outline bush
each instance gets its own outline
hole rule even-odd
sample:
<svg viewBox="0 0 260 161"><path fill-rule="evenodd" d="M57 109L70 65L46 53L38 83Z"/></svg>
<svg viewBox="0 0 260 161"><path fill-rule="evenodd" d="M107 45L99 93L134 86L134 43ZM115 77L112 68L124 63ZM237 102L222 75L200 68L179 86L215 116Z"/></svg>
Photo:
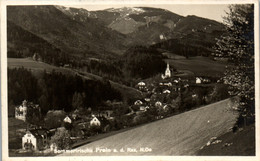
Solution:
<svg viewBox="0 0 260 161"><path fill-rule="evenodd" d="M55 143L57 145L58 149L62 150L65 149L70 149L72 141L71 142L69 131L64 128L58 128L58 129L55 134L55 135L51 137L51 143Z"/></svg>

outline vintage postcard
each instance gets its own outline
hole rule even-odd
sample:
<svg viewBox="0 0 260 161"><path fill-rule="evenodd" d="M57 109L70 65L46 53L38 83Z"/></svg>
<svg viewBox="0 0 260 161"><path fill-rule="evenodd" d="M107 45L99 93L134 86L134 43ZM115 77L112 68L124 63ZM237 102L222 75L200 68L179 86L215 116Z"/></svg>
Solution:
<svg viewBox="0 0 260 161"><path fill-rule="evenodd" d="M228 0L214 1L192 0L176 1L172 0L104 1L98 0L84 1L24 1L2 0L1 5L1 86L2 160L82 160L259 160L259 2L255 0Z"/></svg>

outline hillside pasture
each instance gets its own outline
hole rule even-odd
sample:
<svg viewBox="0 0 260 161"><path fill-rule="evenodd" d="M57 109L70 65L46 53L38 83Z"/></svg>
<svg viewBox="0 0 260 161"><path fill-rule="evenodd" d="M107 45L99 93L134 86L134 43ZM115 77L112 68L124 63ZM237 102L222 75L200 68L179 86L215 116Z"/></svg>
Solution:
<svg viewBox="0 0 260 161"><path fill-rule="evenodd" d="M226 68L227 64L228 63L224 62L214 61L207 57L197 56L195 57L190 57L187 59L166 59L165 61L169 63L169 65L177 69L178 70L186 70L194 73L195 76L205 76L218 77L222 76Z"/></svg>
<svg viewBox="0 0 260 161"><path fill-rule="evenodd" d="M167 155L193 155L213 137L217 137L228 132L232 128L235 123L238 113L232 110L233 103L228 99L215 103L193 110L177 115L140 126L118 134L93 142L77 148L78 149L93 149L94 152L86 154L82 153L65 153L61 155L73 156L96 155ZM124 152L95 152L96 148L118 149L118 151L123 147ZM139 150L146 147L153 151L144 152ZM136 152L127 151L127 148L136 149Z"/></svg>
<svg viewBox="0 0 260 161"><path fill-rule="evenodd" d="M64 74L70 74L71 72L70 70L62 67L57 67L43 62L35 61L30 58L8 58L7 60L7 64L8 68L24 68L29 69L35 74L39 74L45 70L46 72L50 72L54 70L57 72L60 72Z"/></svg>
<svg viewBox="0 0 260 161"><path fill-rule="evenodd" d="M185 57L180 55L174 54L170 52L166 52L162 53L162 55L168 57L170 59L178 60L181 59L187 59Z"/></svg>

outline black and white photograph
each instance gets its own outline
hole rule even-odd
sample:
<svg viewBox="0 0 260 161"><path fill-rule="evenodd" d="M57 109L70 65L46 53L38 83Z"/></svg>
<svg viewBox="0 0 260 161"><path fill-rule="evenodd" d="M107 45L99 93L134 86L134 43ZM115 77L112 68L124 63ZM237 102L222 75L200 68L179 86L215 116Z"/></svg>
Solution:
<svg viewBox="0 0 260 161"><path fill-rule="evenodd" d="M248 160L257 160L258 153L259 113L259 6L258 0L238 1L197 1L176 2L172 1L132 1L88 1L59 2L45 1L31 2L3 1L1 5L1 92L2 152L3 160L33 160L41 158L69 160L76 157L82 158L101 156L108 160L114 157L122 157L126 160L132 157L139 159L144 156L151 160L176 159L175 156L184 157L193 156L187 160L220 158L233 160L242 157Z"/></svg>

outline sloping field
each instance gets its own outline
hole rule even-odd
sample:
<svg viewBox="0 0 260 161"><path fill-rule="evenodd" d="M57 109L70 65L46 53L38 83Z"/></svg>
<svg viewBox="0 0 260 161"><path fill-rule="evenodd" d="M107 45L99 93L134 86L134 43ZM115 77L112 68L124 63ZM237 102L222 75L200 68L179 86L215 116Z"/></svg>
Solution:
<svg viewBox="0 0 260 161"><path fill-rule="evenodd" d="M231 101L228 99L209 105L171 117L148 124L114 135L88 144L78 148L75 150L80 150L93 149L93 153L82 153L78 152L68 153L64 153L61 155L72 155L76 156L93 155L195 155L198 150L209 141L210 137L219 136L227 132L234 125L237 115L238 114L230 109ZM95 152L97 148L117 149L119 151L122 147L125 152ZM145 148L145 146L153 150L150 152L146 152L140 151L140 148ZM136 149L137 152L126 152L128 148Z"/></svg>
<svg viewBox="0 0 260 161"><path fill-rule="evenodd" d="M187 59L169 59L165 60L170 63L169 64L178 70L187 70L192 72L197 76L216 76L223 75L225 68L227 64L224 62L214 61L208 58L208 57L197 56L195 57L190 57Z"/></svg>

